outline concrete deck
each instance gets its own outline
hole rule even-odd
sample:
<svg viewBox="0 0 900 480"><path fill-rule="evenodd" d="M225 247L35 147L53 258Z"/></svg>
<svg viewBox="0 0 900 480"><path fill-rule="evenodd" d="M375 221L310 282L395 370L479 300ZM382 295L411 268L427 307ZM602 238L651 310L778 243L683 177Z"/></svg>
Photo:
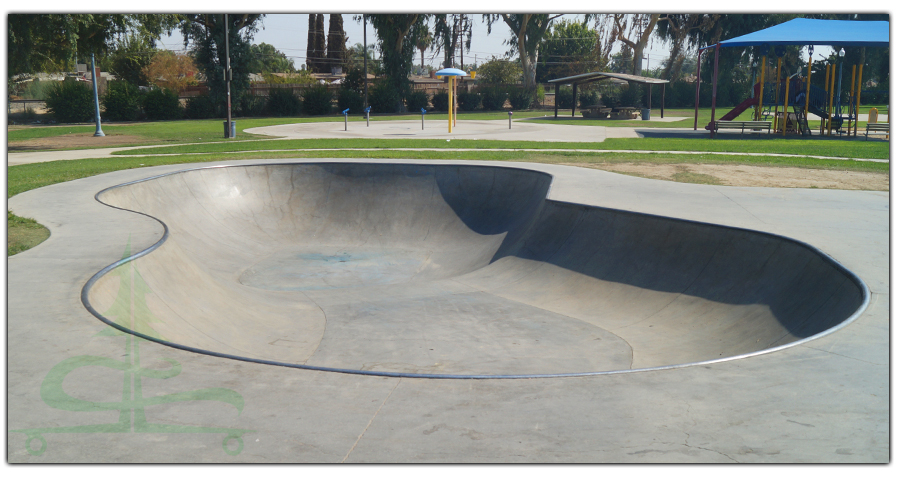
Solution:
<svg viewBox="0 0 900 480"><path fill-rule="evenodd" d="M449 462L881 462L889 461L888 193L698 186L635 178L600 171L548 165L515 164L519 167L553 175L549 200L699 221L769 232L810 243L859 276L872 292L871 303L858 319L838 331L803 344L757 356L680 368L584 377L481 380L394 378L301 370L200 355L123 335L100 322L81 306L80 291L91 276L127 253L145 249L161 239L163 227L151 218L101 205L92 196L106 187L192 167L181 165L116 172L26 192L9 200L9 209L47 225L53 235L40 246L9 259L8 458L10 462ZM469 225L476 237L448 224L437 230L477 262L459 271L434 270L403 289L390 282L358 292L357 305L348 304L337 289L315 289L312 282L336 283L327 274L306 278L284 270L288 262L275 258L237 276L234 267L257 254L259 231L281 242L299 232L281 236L264 223L242 224L243 220L272 218L251 213L219 215L204 198L240 198L261 192L236 183L217 191L215 176L237 169L194 172L206 182L189 183L193 198L175 202L185 176L171 176L104 193L103 201L136 202L169 216L170 236L160 249L98 280L92 302L105 314L140 331L161 333L178 317L200 329L196 319L209 318L216 326L253 321L260 327L236 336L230 348L313 362L344 367L367 357L370 370L418 371L434 354L414 350L427 344L453 360L441 370L462 373L549 373L590 368L615 371L630 350L641 367L678 363L678 358L649 358L662 350L622 343L609 325L590 325L591 304L566 310L566 298L541 298L537 293L554 278L577 290L579 277L600 278L598 271L570 265L534 276L534 286L500 292L492 282L509 270L472 279L498 248L476 240L498 234ZM679 306L680 319L715 318L712 302ZM355 212L380 226L378 205L364 203L334 210ZM340 277L344 290L372 280L357 268ZM592 328L605 346L599 356L577 340ZM455 318L458 325L397 325L404 320ZM235 233L230 256L213 248L226 230ZM499 318L507 322L489 333L473 319ZM636 297L625 288L607 300L621 307ZM196 293L219 284L222 297L208 303ZM696 356L688 361L709 359L711 349L674 349ZM518 357L506 355L518 338L540 344L522 346ZM539 176L526 174L510 185L540 184ZM447 277L469 280L452 292L445 291ZM253 338L280 328L294 337ZM444 305L419 301L430 296L444 298ZM270 299L271 310L259 310L259 299ZM766 312L743 312L766 323ZM495 310L479 311L493 295ZM589 289L577 298L595 298L598 291ZM401 266L411 257L400 255L391 261ZM173 338L185 329L172 329L161 335ZM410 200L409 211L429 207ZM453 165L453 161L428 161L428 165ZM676 339L671 328L658 338ZM252 165L253 160L215 165ZM410 213L385 223L396 226ZM353 231L337 228L331 238ZM509 167L508 163L464 162ZM277 324L287 316L297 324ZM302 345L318 337L322 345ZM164 190L146 190L153 183Z"/></svg>

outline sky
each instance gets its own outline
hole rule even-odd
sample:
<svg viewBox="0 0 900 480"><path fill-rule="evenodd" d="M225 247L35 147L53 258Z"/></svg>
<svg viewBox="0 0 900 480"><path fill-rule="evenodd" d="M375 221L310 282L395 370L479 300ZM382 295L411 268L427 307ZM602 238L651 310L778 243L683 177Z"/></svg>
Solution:
<svg viewBox="0 0 900 480"><path fill-rule="evenodd" d="M263 27L254 36L252 44L266 43L272 45L293 61L296 68L300 69L305 62L307 42L308 22L308 13L277 13L266 15L262 23ZM464 64L474 63L481 64L492 56L505 57L510 47L504 44L509 36L509 28L501 22L495 23L489 35L481 13L472 15L474 22L471 50L464 53ZM661 41L653 35L649 47L644 53L645 58L649 57L649 69L657 68L668 58L668 44ZM347 48L363 41L363 27L362 22L353 21L354 13L343 13L344 29L348 37ZM161 38L158 47L174 50L184 50L183 40L179 32L175 32L172 36ZM425 55L425 63L439 69L443 58L443 53L435 55L429 48ZM370 22L366 30L366 40L370 45L376 42L376 35ZM831 51L830 47L816 47L813 58L818 59L820 55L827 56ZM583 14L568 14L555 21L566 19L576 21L583 21ZM419 65L420 55L417 50L415 57L415 65ZM330 15L325 14L325 26L327 31ZM613 52L619 51L620 46L615 46ZM588 24L593 27L593 20Z"/></svg>
<svg viewBox="0 0 900 480"><path fill-rule="evenodd" d="M264 28L255 34L252 43L266 43L272 45L293 60L297 69L305 62L308 26L308 14L268 14L263 21ZM495 23L489 35L481 13L472 15L474 22L471 50L464 53L464 64L482 63L492 56L503 57L510 48L504 43L509 36L509 28L501 22ZM348 48L358 43L363 44L363 24L353 20L353 14L343 14L344 28L348 38L347 44ZM657 39L649 51L645 53L645 58L649 53L651 69L657 67L667 56L667 50ZM177 32L170 37L161 39L160 46L171 50L180 50L184 48L182 37ZM443 53L436 55L429 49L425 55L425 63L438 68L443 58ZM367 26L366 39L369 44L376 43L376 36L370 22ZM563 18L576 21L583 21L583 15L568 14L555 21L559 22ZM325 25L327 30L330 16L325 14ZM420 61L420 54L416 53L416 66Z"/></svg>

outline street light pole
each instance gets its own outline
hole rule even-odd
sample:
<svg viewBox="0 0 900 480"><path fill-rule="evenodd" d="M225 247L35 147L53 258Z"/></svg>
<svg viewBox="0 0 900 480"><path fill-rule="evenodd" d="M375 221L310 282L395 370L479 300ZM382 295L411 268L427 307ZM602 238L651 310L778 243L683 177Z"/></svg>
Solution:
<svg viewBox="0 0 900 480"><path fill-rule="evenodd" d="M366 32L367 28L366 23L366 16L367 15L363 14L363 20L364 48L364 105L368 107L368 80L367 57L367 47Z"/></svg>
<svg viewBox="0 0 900 480"><path fill-rule="evenodd" d="M94 102L95 106L95 116L96 130L93 136L98 137L104 137L105 135L101 127L101 120L100 116L97 80L97 71L95 65L94 55L92 52L91 57L92 78Z"/></svg>
<svg viewBox="0 0 900 480"><path fill-rule="evenodd" d="M225 54L226 58L225 65L224 77L226 84L226 94L227 98L226 113L225 138L231 138L231 117L231 85L230 87L231 76L229 46L228 29L228 16L227 13L223 15L224 25L224 32Z"/></svg>

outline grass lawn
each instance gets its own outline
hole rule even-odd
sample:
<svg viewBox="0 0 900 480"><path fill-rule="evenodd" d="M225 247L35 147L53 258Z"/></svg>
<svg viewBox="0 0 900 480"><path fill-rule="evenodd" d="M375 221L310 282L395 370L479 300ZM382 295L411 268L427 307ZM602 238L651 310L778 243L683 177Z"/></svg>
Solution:
<svg viewBox="0 0 900 480"><path fill-rule="evenodd" d="M331 139L239 141L259 138L242 132L237 140L225 141L218 134L222 125L220 120L105 125L104 132L111 133L121 129L126 134L146 138L146 144L203 142L199 145L150 148L130 151L128 156L49 162L7 167L8 197L39 187L119 170L161 165L248 159L314 158L379 158L483 160L594 165L627 162L788 166L818 169L888 173L889 163L851 161L840 158L889 159L889 142L866 142L823 139L765 137L741 139L676 138L608 139L604 142L548 142L416 139ZM50 235L46 229L32 220L18 217L8 210L8 256L38 245ZM31 138L94 131L94 125L15 128L8 131L10 142ZM238 119L241 128L297 122L342 121L342 118L308 118ZM459 119L507 119L505 112L460 114ZM839 158L780 157L765 154L819 155ZM695 174L681 180L696 183L709 183ZM762 156L720 155L726 152L758 153ZM624 153L603 150L642 150L661 153L630 152ZM522 149L566 149L571 151L520 151ZM664 153L664 151L703 152L699 154ZM385 116L373 121L397 119L397 116ZM520 149L516 151L494 151L486 149ZM351 150L354 148L377 148L381 150ZM365 121L359 117L351 121Z"/></svg>
<svg viewBox="0 0 900 480"><path fill-rule="evenodd" d="M34 247L48 238L50 234L49 230L32 219L28 218L19 217L8 211L8 227L7 232L8 252L8 256L11 256Z"/></svg>
<svg viewBox="0 0 900 480"><path fill-rule="evenodd" d="M684 155L658 153L572 152L534 152L477 150L467 151L408 151L386 150L365 151L351 150L323 151L213 153L199 158L193 155L121 157L58 161L12 166L8 168L8 197L39 187L114 171L148 166L245 159L316 158L328 157L339 158L379 158L483 160L549 163L612 163L637 161L659 163L705 163L743 165L787 166L873 172L889 172L889 163L863 162L837 159L825 160L802 157L744 156L706 154L692 155L686 159Z"/></svg>
<svg viewBox="0 0 900 480"><path fill-rule="evenodd" d="M298 123L343 122L342 114L316 117L236 118L236 138L232 140L224 139L224 119L191 120L126 123L106 123L101 126L106 135L129 135L141 137L140 141L119 146L153 145L163 143L219 142L262 138L267 137L245 133L243 129L265 126ZM94 124L72 124L55 126L31 126L8 129L8 142L13 142L71 134L93 133L96 128ZM458 113L457 120L508 120L507 112L491 112ZM421 119L421 115L385 115L371 117L370 121L409 120ZM446 118L446 112L428 113L425 119ZM365 118L360 115L352 115L348 117L348 122L365 122Z"/></svg>
<svg viewBox="0 0 900 480"><path fill-rule="evenodd" d="M231 142L148 148L117 152L118 155L142 155L220 153L274 150L347 149L351 148L458 149L569 149L610 150L686 151L808 155L850 158L889 159L889 142L838 141L834 139L812 139L806 138L765 136L760 138L735 139L681 138L618 138L608 139L603 142L543 142L457 139L449 142L444 139L335 139L267 140L247 142Z"/></svg>

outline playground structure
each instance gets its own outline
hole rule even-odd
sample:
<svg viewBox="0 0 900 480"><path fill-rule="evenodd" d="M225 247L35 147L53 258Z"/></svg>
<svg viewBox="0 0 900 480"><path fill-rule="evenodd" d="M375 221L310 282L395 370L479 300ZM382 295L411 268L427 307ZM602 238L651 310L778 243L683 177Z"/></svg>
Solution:
<svg viewBox="0 0 900 480"><path fill-rule="evenodd" d="M818 20L798 18L788 22L702 48L698 53L694 129L697 130L699 113L700 71L700 56L709 49L715 49L711 118L706 128L713 138L717 132L716 101L719 47L740 47L757 46L761 48L760 72L750 97L718 120L732 120L750 107L755 107L754 118L759 121L774 116L773 132L784 136L790 131L803 135L811 135L808 122L809 112L821 118L820 135L843 135L845 125L847 134L857 136L863 65L851 65L849 104L845 107L841 104L842 84L842 73L836 64L826 65L826 79L824 88L810 85L813 45L828 45L837 47L889 47L888 21L870 21ZM782 61L786 45L809 45L809 58L805 80L800 77L800 72L782 77ZM777 63L774 79L767 81L766 69L768 51L774 47ZM845 51L841 48L841 59Z"/></svg>
<svg viewBox="0 0 900 480"><path fill-rule="evenodd" d="M767 48L763 47L763 54L759 74L756 79L751 96L721 117L720 121L733 120L749 108L754 108L753 119L757 121L768 120L772 116L774 123L772 130L777 134L785 135L789 132L804 135L811 135L808 121L810 113L822 119L819 128L819 135L857 135L863 64L851 66L851 78L849 93L849 105L841 105L840 98L843 92L839 90L841 83L835 84L837 64L826 65L825 89L811 83L812 48L811 49L805 78L798 73L781 78L782 62L785 49L776 49L777 63L773 80L764 82L763 92L760 96L760 78L765 78L767 73L766 56Z"/></svg>

